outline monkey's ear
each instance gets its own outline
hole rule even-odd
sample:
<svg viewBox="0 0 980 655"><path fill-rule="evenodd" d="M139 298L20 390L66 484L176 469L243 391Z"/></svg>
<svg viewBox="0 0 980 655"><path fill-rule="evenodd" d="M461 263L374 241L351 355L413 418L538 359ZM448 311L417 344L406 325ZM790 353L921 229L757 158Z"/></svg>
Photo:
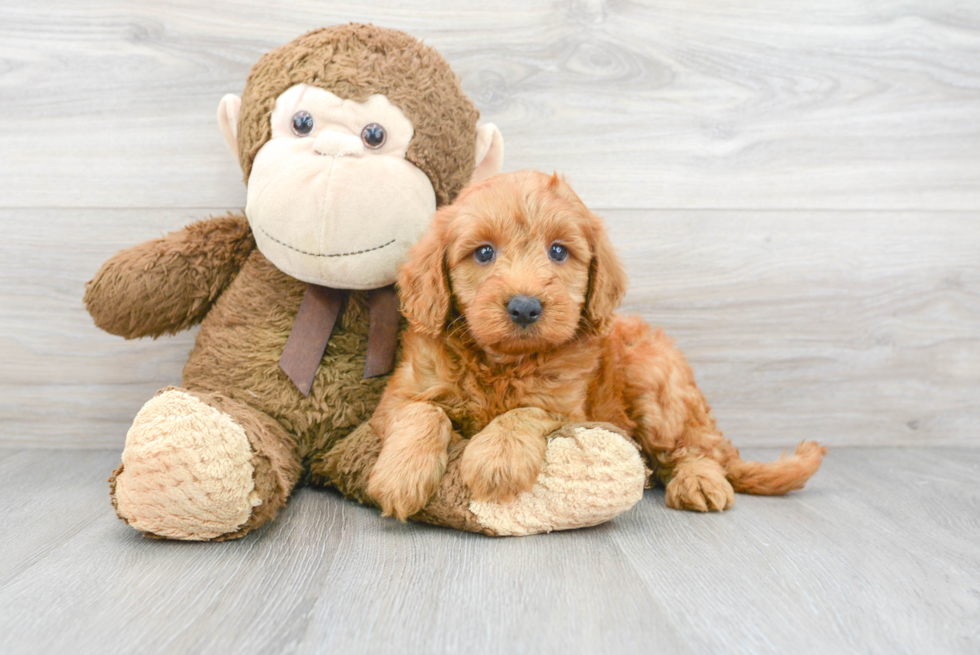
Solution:
<svg viewBox="0 0 980 655"><path fill-rule="evenodd" d="M239 156L237 138L238 125L241 106L241 98L233 94L226 94L221 100L218 107L217 114L218 123L228 148L237 160Z"/></svg>
<svg viewBox="0 0 980 655"><path fill-rule="evenodd" d="M491 122L478 128L476 136L476 148L475 167L469 184L474 184L493 176L499 173L502 167L504 151L503 138L498 128Z"/></svg>
<svg viewBox="0 0 980 655"><path fill-rule="evenodd" d="M615 311L619 306L625 295L627 286L627 275L608 237L601 219L590 212L592 231L590 242L592 250L592 259L590 264L589 281L584 313L589 325L596 334L604 334L611 324L611 320Z"/></svg>
<svg viewBox="0 0 980 655"><path fill-rule="evenodd" d="M398 271L397 282L402 311L412 327L419 332L435 337L441 333L448 317L451 302L445 258L446 250L444 241L446 228L455 211L455 206L445 206L436 213L429 228L419 241L408 252L404 262Z"/></svg>

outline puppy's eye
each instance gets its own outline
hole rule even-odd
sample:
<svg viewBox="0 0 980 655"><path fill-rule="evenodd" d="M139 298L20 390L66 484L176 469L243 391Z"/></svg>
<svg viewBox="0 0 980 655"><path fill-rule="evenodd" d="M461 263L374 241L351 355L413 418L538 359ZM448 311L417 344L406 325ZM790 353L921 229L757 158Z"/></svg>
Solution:
<svg viewBox="0 0 980 655"><path fill-rule="evenodd" d="M553 261L560 262L564 261L568 255L568 251L566 247L557 243L553 243L549 249L549 256Z"/></svg>
<svg viewBox="0 0 980 655"><path fill-rule="evenodd" d="M495 252L492 246L488 245L483 245L474 250L474 257L477 262L483 264L491 262L495 256Z"/></svg>
<svg viewBox="0 0 980 655"><path fill-rule="evenodd" d="M309 135L313 130L315 125L315 121L310 113L306 111L300 111L293 115L291 123L292 130L297 136L304 137Z"/></svg>
<svg viewBox="0 0 980 655"><path fill-rule="evenodd" d="M377 149L383 146L386 140L386 132L383 126L375 122L364 127L361 133L361 137L363 142L368 148Z"/></svg>

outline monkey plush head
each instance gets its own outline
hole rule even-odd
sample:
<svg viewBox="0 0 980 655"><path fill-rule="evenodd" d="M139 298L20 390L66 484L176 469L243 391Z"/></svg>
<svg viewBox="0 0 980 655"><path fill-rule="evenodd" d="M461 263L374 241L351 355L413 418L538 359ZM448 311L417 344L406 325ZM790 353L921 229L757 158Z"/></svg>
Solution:
<svg viewBox="0 0 980 655"><path fill-rule="evenodd" d="M343 289L373 289L393 283L398 262L423 233L437 207L451 202L464 186L498 173L502 161L503 141L493 124L477 128L478 111L460 89L459 82L445 60L434 50L403 32L366 25L351 24L315 30L263 56L251 71L242 98L227 94L222 100L217 115L228 146L239 157L247 187L246 214L259 249L279 270L311 284Z"/></svg>

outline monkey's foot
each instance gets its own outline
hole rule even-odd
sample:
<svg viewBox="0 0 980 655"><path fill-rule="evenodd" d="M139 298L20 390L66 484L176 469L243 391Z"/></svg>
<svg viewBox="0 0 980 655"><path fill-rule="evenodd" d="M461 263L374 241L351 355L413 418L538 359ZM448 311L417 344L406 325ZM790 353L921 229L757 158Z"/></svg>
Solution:
<svg viewBox="0 0 980 655"><path fill-rule="evenodd" d="M593 424L565 427L555 432L549 439L540 473L533 487L508 503L494 503L472 500L468 507L487 533L499 536L524 535L592 526L605 522L630 509L643 495L647 472L637 447L621 433L610 426Z"/></svg>
<svg viewBox="0 0 980 655"><path fill-rule="evenodd" d="M237 531L246 523L263 500L255 485L252 447L244 428L230 415L179 389L168 389L147 402L137 415L127 435L121 466L111 480L113 503L119 516L135 529L161 537L185 540L209 540Z"/></svg>

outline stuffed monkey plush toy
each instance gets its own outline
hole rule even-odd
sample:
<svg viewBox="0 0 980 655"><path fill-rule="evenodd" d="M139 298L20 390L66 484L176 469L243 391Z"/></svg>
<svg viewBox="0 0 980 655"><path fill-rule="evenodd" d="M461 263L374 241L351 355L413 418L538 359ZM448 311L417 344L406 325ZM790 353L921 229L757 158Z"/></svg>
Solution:
<svg viewBox="0 0 980 655"><path fill-rule="evenodd" d="M367 424L395 361L400 323L393 282L400 259L423 232L437 207L451 202L465 185L500 171L503 141L493 124L477 128L478 114L442 56L403 32L354 24L315 30L263 56L250 73L242 98L224 96L218 110L219 125L244 171L247 193L245 213L205 219L164 237L124 250L107 261L87 285L85 303L99 328L127 338L167 335L202 324L179 386L164 389L142 407L127 435L121 463L110 480L112 503L123 521L150 536L189 540L224 540L243 536L274 517L298 484L332 485L358 501L374 504L365 488L382 443ZM630 508L641 497L646 475L636 447L610 425L585 425L566 428L551 437L543 467L534 489L505 506L472 501L457 469L465 441L453 445L441 486L426 508L412 519L493 535L524 534L598 524Z"/></svg>

